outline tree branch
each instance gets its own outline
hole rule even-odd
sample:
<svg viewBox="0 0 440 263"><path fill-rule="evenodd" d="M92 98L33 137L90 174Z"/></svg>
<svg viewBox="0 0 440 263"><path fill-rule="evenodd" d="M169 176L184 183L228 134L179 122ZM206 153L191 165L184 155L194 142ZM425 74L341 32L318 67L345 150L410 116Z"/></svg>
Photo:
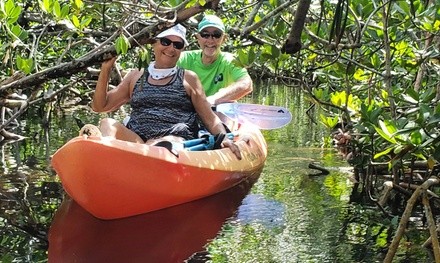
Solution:
<svg viewBox="0 0 440 263"><path fill-rule="evenodd" d="M289 54L294 54L301 50L302 45L301 40L301 35L304 28L305 20L310 6L311 0L300 0L298 4L293 23L291 27L291 30L287 39L285 43L281 48L281 52Z"/></svg>
<svg viewBox="0 0 440 263"><path fill-rule="evenodd" d="M108 59L117 55L114 45L109 45L107 46L97 48L85 55L75 60L65 63L60 64L14 81L10 83L0 84L0 92L15 90L20 88L24 90L37 86L51 79L55 79L63 77L69 77L75 74L83 71L89 66L100 63ZM184 21L197 14L207 9L214 9L218 8L219 0L212 0L206 2L204 6L197 4L189 8L183 9L178 13L176 15L174 19L163 22L156 22L148 26L143 28L138 32L128 39L132 48L150 43L155 35L162 29Z"/></svg>

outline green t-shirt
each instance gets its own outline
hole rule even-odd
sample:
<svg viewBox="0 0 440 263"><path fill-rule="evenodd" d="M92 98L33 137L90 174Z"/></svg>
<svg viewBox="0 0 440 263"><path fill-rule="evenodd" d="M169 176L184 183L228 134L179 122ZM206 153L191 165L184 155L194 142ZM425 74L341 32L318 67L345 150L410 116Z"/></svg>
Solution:
<svg viewBox="0 0 440 263"><path fill-rule="evenodd" d="M221 52L218 58L211 65L204 65L201 60L202 54L202 50L197 50L193 51L188 51L182 52L177 65L182 68L194 71L200 79L207 96L211 96L221 89L249 74L246 69L237 66L232 63L234 58L233 54L226 52Z"/></svg>

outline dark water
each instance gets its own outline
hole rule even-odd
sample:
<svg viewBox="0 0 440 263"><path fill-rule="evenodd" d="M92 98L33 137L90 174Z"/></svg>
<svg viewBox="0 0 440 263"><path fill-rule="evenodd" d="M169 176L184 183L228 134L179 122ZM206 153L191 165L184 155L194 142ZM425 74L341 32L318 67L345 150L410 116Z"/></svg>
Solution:
<svg viewBox="0 0 440 263"><path fill-rule="evenodd" d="M271 86L270 89L260 88L246 102L285 106L289 108L294 117L291 124L283 128L264 132L269 148L269 155L263 172L257 182L246 182L232 189L211 197L160 211L125 219L110 221L99 220L91 216L75 203L64 196L63 190L56 175L50 167L50 156L63 144L78 133L78 127L72 114L85 122L96 123L102 115L91 113L87 107L81 107L72 112L65 108L52 116L51 125L42 127L39 108L29 113L29 117L21 122L21 133L29 137L24 141L2 145L0 188L0 262L90 262L206 262L316 262L381 262L386 251L388 225L377 211L350 202L353 182L348 167L333 149L320 147L323 138L329 132L318 128L305 113L309 107L300 93L285 86ZM433 262L426 251L416 246L402 249L396 256L396 262ZM322 176L307 167L312 162L324 166L330 170L330 175ZM409 235L413 243L423 243L423 237Z"/></svg>

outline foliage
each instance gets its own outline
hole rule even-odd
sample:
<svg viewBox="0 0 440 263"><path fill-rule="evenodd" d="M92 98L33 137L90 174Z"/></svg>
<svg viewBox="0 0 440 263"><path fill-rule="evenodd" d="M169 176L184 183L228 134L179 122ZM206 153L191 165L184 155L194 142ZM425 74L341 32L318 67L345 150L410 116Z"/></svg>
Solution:
<svg viewBox="0 0 440 263"><path fill-rule="evenodd" d="M95 84L89 70L110 56L120 55L119 63L124 68L145 66L151 58L145 45L157 31L176 22L184 23L192 35L203 12L215 13L223 18L230 36L223 50L237 53L236 63L247 68L256 79L284 81L304 91L310 99L310 109L317 108L322 112L318 120L332 132L339 129L349 138L344 154L353 166L361 169L374 162L386 162L390 169L406 161L425 160L432 169L440 162L439 98L440 52L440 1L391 1L363 0L313 1L307 14L306 23L301 35L301 51L294 54L284 54L281 49L290 35L298 1L281 0L259 1L214 1L210 0L186 1L116 1L50 0L0 0L0 91L4 97L14 93L25 93L29 99L27 106L38 100L42 103L52 102L49 95L66 90L68 94L57 97L60 102L70 96L87 96ZM20 73L40 81L36 84L18 86L19 81L13 81L5 88L8 78L13 77ZM283 98L268 96L267 101L273 104L290 104ZM193 41L188 49L198 48ZM43 72L51 72L44 76L39 76ZM326 144L330 138L323 138Z"/></svg>
<svg viewBox="0 0 440 263"><path fill-rule="evenodd" d="M437 148L439 144L438 136L439 128L435 124L438 120L438 107L439 89L437 80L440 73L440 67L438 61L439 53L438 36L440 21L439 1L428 4L418 1L405 1L382 3L375 1L352 1L349 5L346 24L338 49L333 47L323 40L330 37L330 32L323 24L321 19L312 20L307 26L307 47L300 58L306 84L306 89L313 98L328 111L320 117L321 122L331 130L338 123L347 123L353 127L352 147L355 152L353 163L363 166L372 161L384 161L389 163L390 167L403 159L418 160L431 160L432 164L440 160ZM332 17L332 4L326 3L326 7ZM311 17L318 18L319 13L314 13L315 9L311 8ZM385 22L384 16L389 17Z"/></svg>
<svg viewBox="0 0 440 263"><path fill-rule="evenodd" d="M367 153L371 158L360 157L364 160L388 161L392 166L396 157L439 160L438 129L435 124L439 117L438 100L439 96L438 77L440 73L439 56L440 2L407 1L387 2L362 0L352 1L312 1L305 26L301 37L302 49L295 57L281 52L282 46L289 34L297 4L293 1L236 2L226 1L213 10L208 9L204 13L215 13L221 16L227 27L230 37L224 48L228 51L236 51L238 64L247 68L257 78L267 77L287 80L296 84L313 98L315 104L323 106L327 111L319 120L331 130L336 126L335 121L351 124L359 139L353 142L353 148L370 149ZM68 1L50 0L29 1L17 0L0 0L0 52L3 62L0 66L0 79L5 79L19 72L31 75L48 69L61 63L73 62L109 46L114 46L115 54L121 55L120 64L126 67L145 66L150 59L148 51L132 38L140 28L168 18L170 12L180 13L210 3L213 8L219 3L215 1L174 1L157 3L142 1L135 3L72 0ZM68 83L84 93L93 88L93 83L83 71L74 76L58 78L54 81L45 81L42 86L45 91L60 89ZM182 21L193 34L196 27L196 19L200 19L199 11L192 11L194 18ZM100 60L95 60L92 64L83 66L92 67ZM197 48L193 42L189 49ZM364 154L356 153L355 157Z"/></svg>

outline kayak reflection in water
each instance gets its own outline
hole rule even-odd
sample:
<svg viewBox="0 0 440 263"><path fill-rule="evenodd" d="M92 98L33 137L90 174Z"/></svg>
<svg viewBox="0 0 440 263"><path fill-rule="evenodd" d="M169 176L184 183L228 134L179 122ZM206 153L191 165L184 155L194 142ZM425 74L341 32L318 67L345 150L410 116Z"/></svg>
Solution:
<svg viewBox="0 0 440 263"><path fill-rule="evenodd" d="M183 262L194 254L206 254L204 246L217 235L225 221L233 215L257 178L249 178L249 179L230 189L207 198L154 212L127 218L107 221L98 219L87 212L72 199L66 198L56 213L49 231L49 239L48 262L152 262L170 263Z"/></svg>
<svg viewBox="0 0 440 263"><path fill-rule="evenodd" d="M132 109L129 122L125 125L112 118L105 118L101 120L99 130L90 125L84 126L81 132L86 134L108 136L127 141L140 143L155 144L161 141L172 141L179 142L196 138L199 126L198 118L202 121L205 128L212 134L224 134L228 132L219 118L212 110L211 105L207 100L199 79L193 71L181 69L175 65L182 51L188 44L185 36L186 30L182 25L178 24L157 35L152 45L155 59L146 69L135 69L129 72L115 89L107 90L111 71L116 60L115 57L103 62L93 98L92 107L95 112L107 112L114 111L126 103L130 103ZM220 147L229 147L239 160L241 156L239 147L225 135Z"/></svg>

